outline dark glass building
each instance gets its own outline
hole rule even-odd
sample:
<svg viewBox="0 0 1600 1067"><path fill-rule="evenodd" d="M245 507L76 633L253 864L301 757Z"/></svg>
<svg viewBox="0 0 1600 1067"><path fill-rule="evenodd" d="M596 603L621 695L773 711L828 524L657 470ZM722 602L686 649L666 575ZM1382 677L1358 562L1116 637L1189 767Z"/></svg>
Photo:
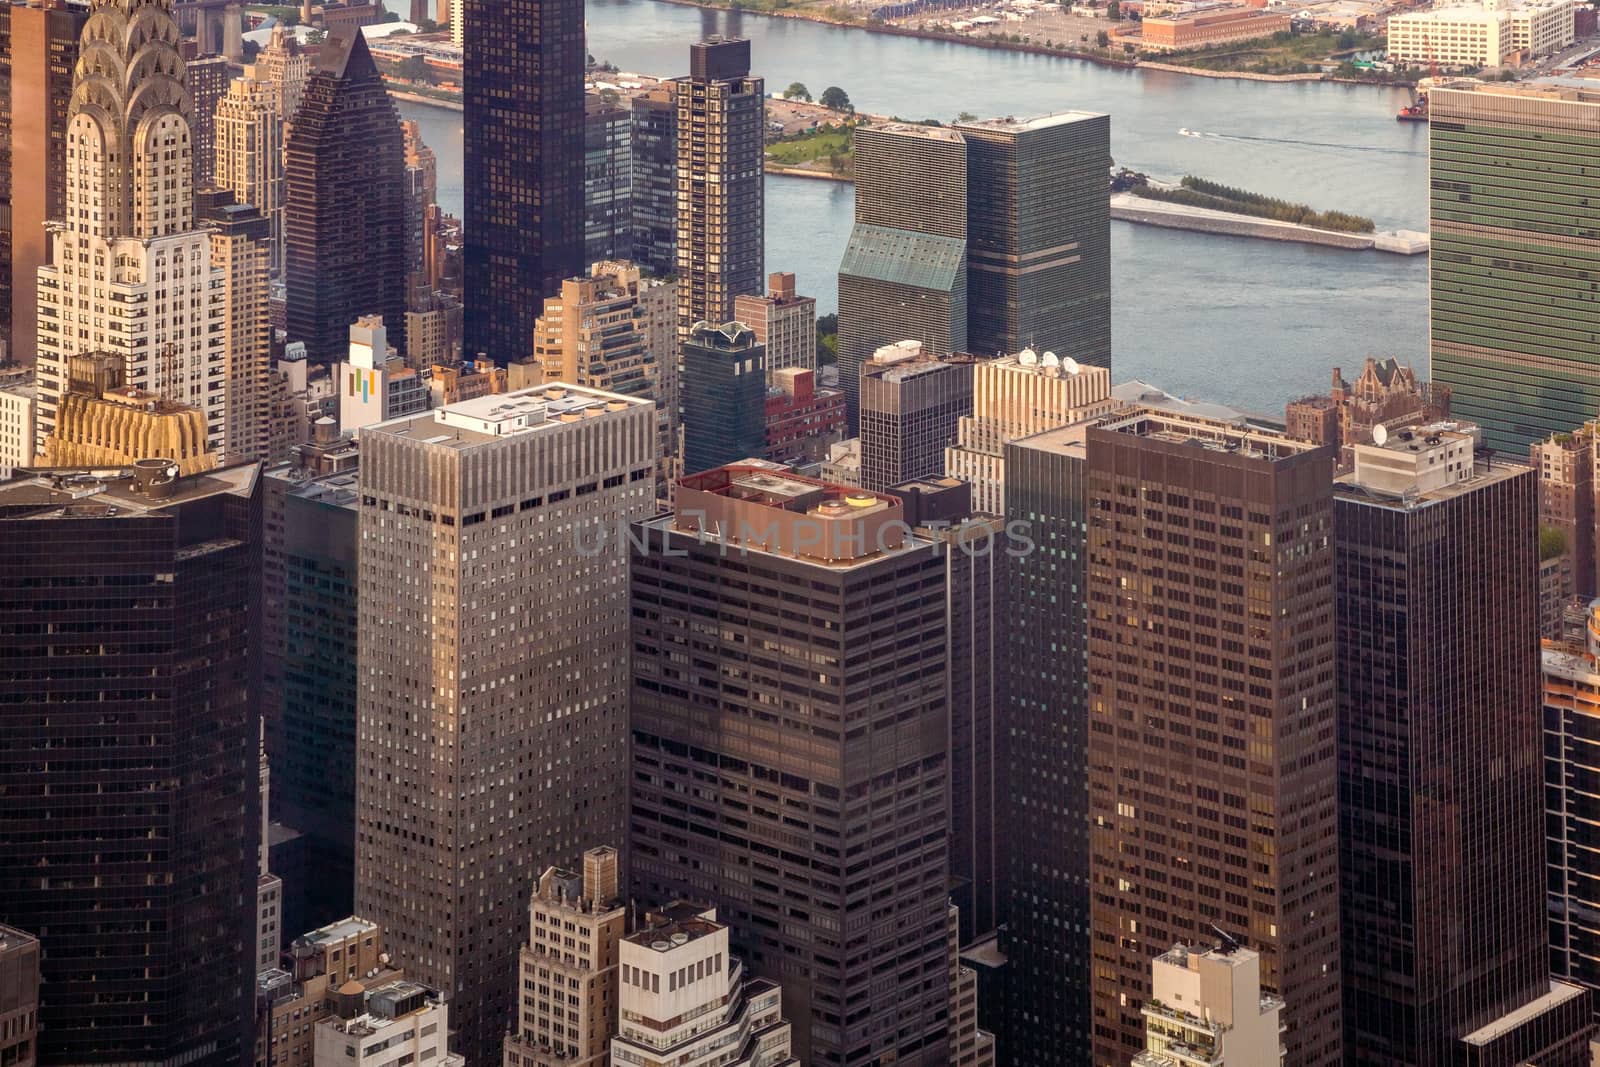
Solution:
<svg viewBox="0 0 1600 1067"><path fill-rule="evenodd" d="M583 0L456 0L464 4L464 189L465 355L484 354L501 365L525 358L531 351L535 324L546 298L556 295L563 279L584 274L584 108L585 37Z"/></svg>
<svg viewBox="0 0 1600 1067"><path fill-rule="evenodd" d="M357 663L358 474L352 471L317 477L287 467L266 474L267 549L276 564L266 569L267 580L277 582L270 625L279 629L281 705L266 720L271 775L271 813L274 821L299 833L304 863L317 874L301 884L285 881L284 929L313 930L353 913Z"/></svg>
<svg viewBox="0 0 1600 1067"><path fill-rule="evenodd" d="M676 243L680 329L685 333L699 321L719 323L734 319L734 299L741 295L760 295L764 290L764 153L765 139L764 80L750 75L750 41L713 37L691 46L689 76L675 80L678 196Z"/></svg>
<svg viewBox="0 0 1600 1067"><path fill-rule="evenodd" d="M398 114L358 28L336 28L323 43L287 140L285 225L288 340L305 342L308 361L330 365L347 358L350 324L363 315L381 315L391 344L405 352L407 262L404 145Z"/></svg>
<svg viewBox="0 0 1600 1067"><path fill-rule="evenodd" d="M671 87L658 87L633 97L631 102L632 212L632 246L634 262L656 275L672 275L677 269L676 243L677 225L677 110L675 90Z"/></svg>
<svg viewBox="0 0 1600 1067"><path fill-rule="evenodd" d="M731 321L717 328L704 323L696 325L681 347L680 380L683 439L683 469L694 474L740 460L766 455L765 399L766 395L766 353L749 327Z"/></svg>
<svg viewBox="0 0 1600 1067"><path fill-rule="evenodd" d="M632 885L639 898L712 900L754 973L780 983L799 1061L814 1065L945 1067L950 1061L948 704L945 561L934 547L906 534L900 501L760 467L733 466L687 476L675 489L676 512L634 524L632 536Z"/></svg>
<svg viewBox="0 0 1600 1067"><path fill-rule="evenodd" d="M224 98L233 76L231 63L223 55L207 55L186 61L184 70L185 84L193 103L193 113L191 117L191 135L193 147L192 164L194 188L212 182L215 166L215 117L218 102Z"/></svg>
<svg viewBox="0 0 1600 1067"><path fill-rule="evenodd" d="M961 419L973 413L973 358L959 354L943 356L925 354L914 345L891 345L879 350L862 366L859 379L861 459L861 485L877 492L904 481L942 474L945 469L945 449L957 441Z"/></svg>
<svg viewBox="0 0 1600 1067"><path fill-rule="evenodd" d="M934 477L895 485L887 491L902 500L906 520L918 538L938 544L946 564L946 627L949 646L946 658L950 692L950 896L959 913L959 942L963 947L992 934L1001 920L1004 894L1001 841L1009 832L997 819L997 802L1010 783L1010 768L999 761L997 736L1004 712L1004 612L1008 554L1002 517L972 515L970 484L954 478Z"/></svg>
<svg viewBox="0 0 1600 1067"><path fill-rule="evenodd" d="M1111 165L1109 115L1067 112L1034 118L958 123L955 127L966 141L968 193L967 350L983 356L1014 354L1027 347L1071 357L1086 365L1109 367L1111 357L1110 228L1107 178Z"/></svg>
<svg viewBox="0 0 1600 1067"><path fill-rule="evenodd" d="M839 270L839 372L851 433L860 425L860 370L878 348L904 340L920 341L929 356L967 350L967 260L966 251L968 183L965 140L951 129L893 122L857 127L854 134L855 221Z"/></svg>
<svg viewBox="0 0 1600 1067"><path fill-rule="evenodd" d="M1084 430L1068 427L1005 443L1007 523L1028 538L1008 563L999 649L1004 667L1004 729L997 732L997 762L1008 769L998 808L1003 837L1003 996L996 1034L1001 1062L1022 1065L1082 1067L1090 1062L1090 966L1087 780L1087 677L1084 599L1087 554L1084 503Z"/></svg>
<svg viewBox="0 0 1600 1067"><path fill-rule="evenodd" d="M1355 471L1339 480L1335 502L1339 780L1345 1062L1386 1067L1435 1067L1478 1062L1576 1067L1587 1063L1588 991L1550 980L1546 917L1537 543L1537 474L1525 467L1475 458L1475 434L1452 423L1392 432L1384 444L1354 445Z"/></svg>
<svg viewBox="0 0 1600 1067"><path fill-rule="evenodd" d="M260 820L258 717L253 688L257 672L259 479L253 465L173 480L163 461L149 461L133 474L60 470L0 485L0 702L0 921L37 935L41 945L40 1064L149 1063L233 1067L250 1059L255 947L255 908Z"/></svg>
<svg viewBox="0 0 1600 1067"><path fill-rule="evenodd" d="M1600 334L1595 333L1595 278L1600 276L1600 245L1592 198L1600 154L1600 102L1574 88L1483 85L1478 91L1446 89L1430 95L1430 332L1432 381L1450 387L1453 415L1481 425L1484 445L1523 456L1531 444L1585 424L1600 407Z"/></svg>
<svg viewBox="0 0 1600 1067"><path fill-rule="evenodd" d="M586 94L584 179L585 185L585 212L584 263L632 258L632 110L630 105L609 100L601 93Z"/></svg>
<svg viewBox="0 0 1600 1067"><path fill-rule="evenodd" d="M1121 1067L1146 1048L1144 1006L1150 994L1153 959L1175 945L1215 944L1218 927L1260 953L1262 986L1284 1000L1286 1062L1301 1067L1333 1067L1341 1061L1337 837L1332 514L1333 451L1235 422L1150 409L1090 428L1086 436L1088 747L1093 1057L1094 1067Z"/></svg>

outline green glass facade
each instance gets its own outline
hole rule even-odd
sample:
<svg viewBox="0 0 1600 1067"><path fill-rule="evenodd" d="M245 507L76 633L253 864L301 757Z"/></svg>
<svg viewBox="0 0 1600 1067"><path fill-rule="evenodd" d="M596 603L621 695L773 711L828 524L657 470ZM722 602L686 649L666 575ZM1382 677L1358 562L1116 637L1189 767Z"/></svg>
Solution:
<svg viewBox="0 0 1600 1067"><path fill-rule="evenodd" d="M1530 443L1583 424L1600 410L1600 130L1600 95L1570 89L1534 91L1495 88L1483 91L1436 90L1430 98L1431 358L1433 379L1451 388L1453 415L1480 424L1487 446L1524 455Z"/></svg>

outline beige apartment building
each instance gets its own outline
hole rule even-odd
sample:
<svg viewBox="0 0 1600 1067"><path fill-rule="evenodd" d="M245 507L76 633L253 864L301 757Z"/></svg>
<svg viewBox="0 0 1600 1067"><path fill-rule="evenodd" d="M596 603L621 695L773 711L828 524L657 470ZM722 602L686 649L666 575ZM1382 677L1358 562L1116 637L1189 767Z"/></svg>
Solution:
<svg viewBox="0 0 1600 1067"><path fill-rule="evenodd" d="M1016 355L978 362L974 368L973 414L961 418L957 443L945 449L945 474L971 483L974 512L995 515L1005 514L1005 474L1004 443L1112 411L1110 370L1080 364L1047 351L1041 356L1029 347Z"/></svg>
<svg viewBox="0 0 1600 1067"><path fill-rule="evenodd" d="M768 274L768 287L765 295L739 295L734 300L734 320L751 327L759 344L766 346L768 387L777 386L776 373L789 368L815 369L816 343L816 302L814 298L796 295L795 275L787 271Z"/></svg>
<svg viewBox="0 0 1600 1067"><path fill-rule="evenodd" d="M352 916L296 937L289 952L291 970L269 969L258 974L255 1067L312 1067L314 1061L315 1023L334 1013L334 993L347 982L363 980L378 983L401 977L401 973L389 965L381 927L367 920Z"/></svg>
<svg viewBox="0 0 1600 1067"><path fill-rule="evenodd" d="M520 954L520 1010L504 1052L504 1067L609 1067L610 1042L616 1031L618 1004L617 968L619 944L626 931L626 909L618 893L618 853L606 845L584 852L582 874L551 866L543 873L530 903L530 935Z"/></svg>

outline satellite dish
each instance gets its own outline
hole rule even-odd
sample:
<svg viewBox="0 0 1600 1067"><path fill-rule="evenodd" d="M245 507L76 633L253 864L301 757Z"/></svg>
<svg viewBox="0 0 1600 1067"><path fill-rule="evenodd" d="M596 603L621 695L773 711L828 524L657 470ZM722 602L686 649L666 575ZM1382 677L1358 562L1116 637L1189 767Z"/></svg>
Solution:
<svg viewBox="0 0 1600 1067"><path fill-rule="evenodd" d="M1077 375L1080 371L1080 367L1076 360L1069 356L1062 360L1061 365L1068 374Z"/></svg>
<svg viewBox="0 0 1600 1067"><path fill-rule="evenodd" d="M1060 360L1054 352L1046 351L1041 358L1041 363L1043 367L1052 368L1060 366Z"/></svg>
<svg viewBox="0 0 1600 1067"><path fill-rule="evenodd" d="M1383 424L1377 424L1372 431L1372 437L1375 444L1379 446L1385 445L1388 439L1388 432L1386 428Z"/></svg>
<svg viewBox="0 0 1600 1067"><path fill-rule="evenodd" d="M1024 366L1031 366L1036 365L1038 361L1038 357L1032 348L1025 348L1018 354L1018 364Z"/></svg>

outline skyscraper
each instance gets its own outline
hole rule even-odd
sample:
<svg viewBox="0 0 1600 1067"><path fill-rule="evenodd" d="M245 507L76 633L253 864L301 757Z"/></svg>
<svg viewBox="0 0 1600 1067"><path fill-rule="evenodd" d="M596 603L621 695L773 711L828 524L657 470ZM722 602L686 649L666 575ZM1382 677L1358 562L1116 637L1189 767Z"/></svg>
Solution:
<svg viewBox="0 0 1600 1067"><path fill-rule="evenodd" d="M1332 515L1332 451L1232 422L1147 409L1087 430L1088 798L1091 896L1093 1064L1118 1067L1146 1047L1142 1008L1150 997L1151 959L1175 944L1215 939L1215 926L1246 940L1261 956L1262 984L1285 1000L1287 1063L1328 1067L1340 1062L1339 871L1331 845L1337 836Z"/></svg>
<svg viewBox="0 0 1600 1067"><path fill-rule="evenodd" d="M264 604L270 596L272 609L263 613L267 629L264 655L279 657L278 707L263 708L272 770L272 818L302 836L307 867L316 877L289 880L285 888L285 926L289 931L318 927L352 913L354 880L357 710L357 580L359 477L353 470L317 476L288 466L264 475Z"/></svg>
<svg viewBox="0 0 1600 1067"><path fill-rule="evenodd" d="M106 51L125 73L118 77L100 65L79 63L68 113L65 200L62 224L49 234L50 263L38 269L38 367L40 440L54 429L58 397L66 390L66 360L76 352L113 351L122 354L129 386L200 410L206 418L208 450L221 451L226 431L225 307L220 275L210 264L209 233L195 224L189 120L191 105L184 83L178 31L168 0L109 0L99 3L83 32L80 52ZM132 305L149 308L147 315L129 316L123 311Z"/></svg>
<svg viewBox="0 0 1600 1067"><path fill-rule="evenodd" d="M1049 350L1095 367L1111 366L1109 205L1106 193L1110 166L1110 119L1107 115L1073 111L1033 118L1008 118L955 124L967 145L968 221L967 349L982 356L1014 353L1030 346L1041 352Z"/></svg>
<svg viewBox="0 0 1600 1067"><path fill-rule="evenodd" d="M861 486L879 492L906 481L943 474L945 450L955 442L962 419L972 412L974 358L961 354L940 356L925 352L919 342L906 341L881 347L862 368L859 380L860 390Z"/></svg>
<svg viewBox="0 0 1600 1067"><path fill-rule="evenodd" d="M248 77L234 79L217 105L214 134L215 156L214 185L232 192L235 202L254 206L269 221L268 264L272 276L282 275L284 267L284 170L283 120L278 115L276 94L268 84Z"/></svg>
<svg viewBox="0 0 1600 1067"><path fill-rule="evenodd" d="M0 484L0 542L6 545L6 565L0 572L0 631L11 673L0 690L0 788L7 800L0 808L0 921L35 933L41 944L40 1063L154 1062L233 1067L250 1059L259 824L258 715L252 686L260 635L255 631L260 487L252 465L176 479L157 461L139 465L132 478L85 470ZM62 601L65 587L83 595Z"/></svg>
<svg viewBox="0 0 1600 1067"><path fill-rule="evenodd" d="M1005 895L1000 903L1005 923L1000 932L1005 990L997 1035L1007 1062L1045 1067L1081 1067L1088 1063L1092 1030L1089 1007L1092 968L1089 931L1088 762L1087 626L1084 593L1087 576L1087 516L1085 508L1085 427L1057 428L1003 444L1007 478L1006 521L1027 534L1026 550L1012 555L1005 568L1004 614L998 622L1005 702L1000 717L1007 728L996 731L996 762L1006 773L996 803L998 824L1004 828L999 858Z"/></svg>
<svg viewBox="0 0 1600 1067"><path fill-rule="evenodd" d="M193 182L196 188L213 180L215 161L215 119L217 107L226 94L232 77L230 60L219 54L196 57L185 64L185 81L192 103L191 127Z"/></svg>
<svg viewBox="0 0 1600 1067"><path fill-rule="evenodd" d="M704 322L696 324L681 346L681 408L683 432L683 471L696 473L736 461L766 454L765 398L766 394L765 351L748 327L734 321L716 327Z"/></svg>
<svg viewBox="0 0 1600 1067"><path fill-rule="evenodd" d="M1550 965L1553 976L1589 987L1592 996L1600 994L1600 951L1596 950L1595 914L1600 913L1600 854L1588 845L1590 826L1600 821L1600 805L1585 784L1600 775L1600 635L1600 604L1597 600L1582 612L1580 628L1562 639L1542 641L1546 850L1547 858L1546 907L1549 918Z"/></svg>
<svg viewBox="0 0 1600 1067"><path fill-rule="evenodd" d="M958 441L944 452L945 472L972 485L974 510L984 514L1005 515L1005 443L1111 411L1111 374L1106 368L1083 366L1048 351L1041 356L1030 348L1013 355L979 361L974 369L972 412L961 419Z"/></svg>
<svg viewBox="0 0 1600 1067"><path fill-rule="evenodd" d="M632 111L629 105L616 99L614 91L611 99L602 93L586 93L584 178L585 192L584 264L609 259L628 259L632 253L631 191L632 187L631 129Z"/></svg>
<svg viewBox="0 0 1600 1067"><path fill-rule="evenodd" d="M0 180L10 207L9 220L0 226L0 242L8 242L0 268L0 283L7 285L0 316L7 317L8 359L30 364L35 361L38 324L37 269L48 262L47 221L65 218L67 122L80 36L89 11L88 3L33 4L7 5L0 12L0 26L7 26L8 46L0 60L5 63L6 98L0 101Z"/></svg>
<svg viewBox="0 0 1600 1067"><path fill-rule="evenodd" d="M404 971L449 992L459 1051L473 1064L498 1063L502 1039L517 1007L517 950L526 929L528 896L545 856L570 868L594 842L623 841L626 827L628 607L626 559L615 540L622 525L654 509L655 421L650 402L576 387L553 385L472 400L364 429L361 450L361 530L359 589L356 910L382 924Z"/></svg>
<svg viewBox="0 0 1600 1067"><path fill-rule="evenodd" d="M725 323L734 319L734 298L762 292L764 252L764 175L765 118L763 78L751 76L750 41L713 37L691 46L690 75L675 80L678 188L676 249L681 331L685 333L697 322Z"/></svg>
<svg viewBox="0 0 1600 1067"><path fill-rule="evenodd" d="M258 53L250 75L269 87L284 125L283 138L285 142L312 72L312 58L300 48L297 37L280 22L272 28L268 43Z"/></svg>
<svg viewBox="0 0 1600 1067"><path fill-rule="evenodd" d="M1552 983L1544 893L1545 853L1538 629L1536 474L1519 464L1487 462L1477 455L1475 427L1446 423L1415 426L1354 447L1355 469L1339 480L1335 501L1339 794L1345 1061L1394 1067L1439 1067L1461 1063L1586 1064L1589 997L1576 986Z"/></svg>
<svg viewBox="0 0 1600 1067"><path fill-rule="evenodd" d="M967 273L968 179L965 141L959 133L943 128L894 122L856 127L854 152L856 179L855 221L839 271L839 371L851 430L859 425L860 369L879 347L906 339L921 341L929 356L967 350Z"/></svg>
<svg viewBox="0 0 1600 1067"><path fill-rule="evenodd" d="M501 365L521 358L530 351L534 325L544 299L557 293L562 279L582 273L584 218L584 8L582 0L454 0L451 32L455 33L459 12L464 63L464 150L466 355L484 354Z"/></svg>
<svg viewBox="0 0 1600 1067"><path fill-rule="evenodd" d="M338 28L324 41L288 137L286 169L286 260L288 340L306 343L308 361L327 364L344 357L350 324L363 315L381 315L397 347L404 351L406 261L403 188L404 154L398 115L360 30Z"/></svg>
<svg viewBox="0 0 1600 1067"><path fill-rule="evenodd" d="M949 1064L948 881L948 727L944 561L931 545L906 534L900 499L833 486L761 466L734 465L687 476L675 487L675 512L635 524L632 551L632 885L644 899L709 898L754 972L779 983L801 1062L816 1065Z"/></svg>
<svg viewBox="0 0 1600 1067"><path fill-rule="evenodd" d="M209 187L199 191L196 202L199 220L211 227L210 249L212 265L222 275L225 297L226 434L222 454L253 460L266 460L269 450L268 416L271 333L268 311L270 254L272 247L270 220L252 204L235 202L231 192Z"/></svg>
<svg viewBox="0 0 1600 1067"><path fill-rule="evenodd" d="M1600 157L1600 102L1574 88L1485 84L1473 90L1443 89L1430 94L1430 232L1432 236L1430 291L1431 378L1451 388L1453 414L1481 426L1484 445L1520 454L1535 442L1584 424L1600 407L1600 342L1589 327L1593 319L1592 264L1584 242L1592 238L1592 214L1587 201Z"/></svg>
<svg viewBox="0 0 1600 1067"><path fill-rule="evenodd" d="M669 85L660 86L634 96L631 101L632 217L632 255L636 262L654 274L669 275L676 271L677 195L677 113L675 88Z"/></svg>
<svg viewBox="0 0 1600 1067"><path fill-rule="evenodd" d="M581 872L549 867L539 877L529 905L529 937L519 954L519 1003L505 1047L504 1067L597 1067L609 1063L608 1052L617 1028L620 987L618 965L619 943L628 931L628 911L620 894L618 852L609 845L585 850Z"/></svg>

